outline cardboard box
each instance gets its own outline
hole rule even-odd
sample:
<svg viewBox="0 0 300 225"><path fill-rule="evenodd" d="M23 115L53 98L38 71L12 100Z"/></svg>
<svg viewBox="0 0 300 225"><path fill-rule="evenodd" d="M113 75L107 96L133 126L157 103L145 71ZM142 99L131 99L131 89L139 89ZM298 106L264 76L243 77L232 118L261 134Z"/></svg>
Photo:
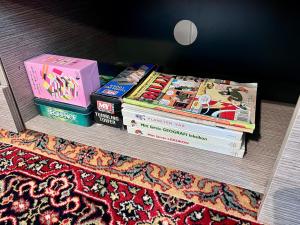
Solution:
<svg viewBox="0 0 300 225"><path fill-rule="evenodd" d="M25 61L24 63L31 85L35 97L79 106L87 108L90 104L90 97L91 93L100 87L100 82L97 61L53 55L45 54Z"/></svg>
<svg viewBox="0 0 300 225"><path fill-rule="evenodd" d="M95 109L95 113L94 117L96 122L115 127L119 128L123 128L121 109L122 99L126 94L133 90L135 86L147 76L155 67L153 64L136 64L129 67L124 70L115 78L100 88L100 89L93 93L91 97L92 103Z"/></svg>

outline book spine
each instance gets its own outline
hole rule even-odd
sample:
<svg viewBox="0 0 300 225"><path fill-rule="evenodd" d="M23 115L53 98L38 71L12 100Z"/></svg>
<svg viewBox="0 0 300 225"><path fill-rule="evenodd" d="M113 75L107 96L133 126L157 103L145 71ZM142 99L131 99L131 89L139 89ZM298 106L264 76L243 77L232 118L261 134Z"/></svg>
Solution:
<svg viewBox="0 0 300 225"><path fill-rule="evenodd" d="M156 132L156 131L162 134L180 137L185 140L191 143L195 143L195 145L200 145L207 146L205 145L222 147L235 150L236 149L240 149L242 145L242 141L234 141L230 140L222 139L215 137L202 134L175 129L172 128L168 126L160 126L147 123L140 123L136 122L133 124L128 121L127 118L124 122L125 125L130 126L147 129L153 131L151 132Z"/></svg>
<svg viewBox="0 0 300 225"><path fill-rule="evenodd" d="M220 139L227 139L239 141L242 139L242 133L240 132L236 132L236 134L232 134L234 133L225 129L210 126L206 126L201 124L197 124L189 122L173 119L164 117L157 115L153 115L145 112L129 110L130 109L123 108L122 111L123 116L140 122L144 122L161 126L162 125L166 125L172 128L177 129L183 130L191 132L200 133L207 135L214 136L219 136Z"/></svg>
<svg viewBox="0 0 300 225"><path fill-rule="evenodd" d="M249 130L249 129L243 126L239 126L238 124L232 125L231 126L230 122L235 123L235 121L228 121L223 119L215 118L210 116L206 116L199 114L190 113L185 111L179 110L163 107L153 104L142 101L137 100L128 98L124 98L123 101L125 103L151 109L156 110L162 111L168 113L173 113L182 116L198 119L201 124L205 125L222 127L236 131L251 133L253 133L253 130Z"/></svg>
<svg viewBox="0 0 300 225"><path fill-rule="evenodd" d="M134 91L128 96L128 98L133 99L141 96L150 84L156 79L158 75L157 75L156 71L153 71L153 72L149 74L149 75L142 83L138 85Z"/></svg>
<svg viewBox="0 0 300 225"><path fill-rule="evenodd" d="M134 126L135 127L127 126L127 129L128 133L137 135L151 138L168 142L179 144L186 146L193 147L199 149L223 154L237 157L242 158L244 154L245 150L244 147L238 149L228 148L224 146L205 145L198 142L192 141L188 139L181 135L176 135L170 134L156 130L152 130L148 128L144 127Z"/></svg>
<svg viewBox="0 0 300 225"><path fill-rule="evenodd" d="M202 135L202 134L173 129L168 126L160 126L147 123L142 123L136 122L132 123L130 118L126 118L128 119L124 120L124 124L128 127L135 127L139 129L143 129L153 133L155 133L166 136L179 138L193 145L193 146L208 147L217 147L226 148L226 149L235 151L240 149L242 145L242 141L234 141L228 140L206 135Z"/></svg>
<svg viewBox="0 0 300 225"><path fill-rule="evenodd" d="M165 112L158 110L137 106L125 103L123 103L122 106L123 109L127 110L127 109L134 112L139 112L146 113L152 115L158 116L164 118L170 118L176 121L183 121L188 123L192 123L193 125L197 125L206 127L208 129L214 129L226 131L226 133L230 135L228 136L233 136L238 137L235 139L239 140L241 139L244 133L241 131L234 130L230 129L226 129L223 127L219 126L214 123L210 121L203 121L195 118L183 116L166 112Z"/></svg>

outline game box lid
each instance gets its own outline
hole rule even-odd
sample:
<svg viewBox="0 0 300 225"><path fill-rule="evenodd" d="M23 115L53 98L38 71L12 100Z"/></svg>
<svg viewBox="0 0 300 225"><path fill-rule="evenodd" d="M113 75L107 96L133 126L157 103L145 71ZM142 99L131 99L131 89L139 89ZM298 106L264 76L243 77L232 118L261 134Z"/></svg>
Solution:
<svg viewBox="0 0 300 225"><path fill-rule="evenodd" d="M93 106L91 105L90 104L87 108L81 107L74 105L63 103L54 101L44 100L46 99L35 98L34 100L35 104L44 105L51 107L58 108L65 110L66 110L82 114L88 114L93 110Z"/></svg>

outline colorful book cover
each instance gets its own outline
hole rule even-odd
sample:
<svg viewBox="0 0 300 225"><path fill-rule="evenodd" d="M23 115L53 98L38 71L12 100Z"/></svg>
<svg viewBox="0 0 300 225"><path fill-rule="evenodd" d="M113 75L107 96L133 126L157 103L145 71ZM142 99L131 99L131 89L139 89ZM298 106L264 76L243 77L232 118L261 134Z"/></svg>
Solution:
<svg viewBox="0 0 300 225"><path fill-rule="evenodd" d="M124 99L125 103L131 104L163 111L199 119L205 121L211 121L214 125L241 131L252 133L255 127L255 115L256 103L257 83L239 83L231 81L205 78L200 78L188 76L179 76L159 73L154 71L149 75L147 79L138 86L134 92Z"/></svg>
<svg viewBox="0 0 300 225"><path fill-rule="evenodd" d="M201 125L204 127L206 132L211 132L212 129L214 134L216 134L220 132L224 134L228 134L233 138L237 139L241 139L244 132L237 130L231 129L231 126L223 124L224 125L220 126L214 122L213 121L203 120L178 114L167 112L161 110L157 110L153 108L149 108L143 107L136 105L124 103L122 105L123 110L124 109L133 110L136 112L148 113L155 117L160 117L172 119L180 123L186 122L190 123L194 127Z"/></svg>
<svg viewBox="0 0 300 225"><path fill-rule="evenodd" d="M154 66L153 64L148 64L140 65L142 64L137 64L127 68L123 71L116 77L103 86L97 91L96 90L96 94L105 96L121 98L126 94L135 86L136 86L139 81L153 70Z"/></svg>

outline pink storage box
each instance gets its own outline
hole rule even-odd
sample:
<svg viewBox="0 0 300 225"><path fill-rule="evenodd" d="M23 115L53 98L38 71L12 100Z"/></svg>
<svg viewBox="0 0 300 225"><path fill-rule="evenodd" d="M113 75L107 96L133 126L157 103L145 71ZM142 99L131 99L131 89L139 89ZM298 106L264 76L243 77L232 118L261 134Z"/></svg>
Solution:
<svg viewBox="0 0 300 225"><path fill-rule="evenodd" d="M90 104L90 94L100 88L100 82L97 62L92 60L82 59L46 54L27 60L24 62L34 95L39 98L61 102L84 107L88 107Z"/></svg>

